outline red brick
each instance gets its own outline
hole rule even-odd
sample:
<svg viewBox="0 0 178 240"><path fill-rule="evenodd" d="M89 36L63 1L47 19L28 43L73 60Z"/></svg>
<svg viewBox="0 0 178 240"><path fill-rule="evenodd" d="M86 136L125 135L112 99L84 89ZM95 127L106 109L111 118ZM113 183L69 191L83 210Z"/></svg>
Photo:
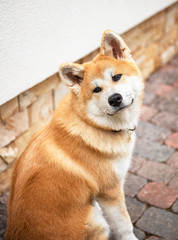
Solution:
<svg viewBox="0 0 178 240"><path fill-rule="evenodd" d="M165 209L169 208L175 201L178 196L178 191L165 185L164 183L152 182L150 183L149 183L142 188L138 195L138 197L141 201L149 203L151 205Z"/></svg>
<svg viewBox="0 0 178 240"><path fill-rule="evenodd" d="M0 123L0 148L5 146L9 144L9 143L15 139L15 136L14 131L9 131L5 125Z"/></svg>
<svg viewBox="0 0 178 240"><path fill-rule="evenodd" d="M151 161L147 161L139 171L137 172L139 175L154 181L168 183L175 175L176 171L177 170L165 164L157 162Z"/></svg>
<svg viewBox="0 0 178 240"><path fill-rule="evenodd" d="M133 157L129 171L129 172L134 173L135 173L145 164L147 160L146 159L139 156L135 156L137 155L133 156Z"/></svg>
<svg viewBox="0 0 178 240"><path fill-rule="evenodd" d="M176 70L175 69L175 66L172 64L166 64L168 65L164 65L160 70L160 72L166 73L172 71Z"/></svg>
<svg viewBox="0 0 178 240"><path fill-rule="evenodd" d="M23 110L25 111L19 112L17 113L12 116L6 120L6 124L8 125L8 128L13 129L14 132L16 137L19 136L19 135L27 130L29 126L28 123L28 118L27 109Z"/></svg>
<svg viewBox="0 0 178 240"><path fill-rule="evenodd" d="M175 87L178 88L178 79L177 79L174 84Z"/></svg>
<svg viewBox="0 0 178 240"><path fill-rule="evenodd" d="M4 125L0 123L0 148L5 146L7 145L14 140L15 140L15 138L27 130L29 126L28 123L28 119L27 110L26 108L23 112L19 112L15 114L6 120L6 124Z"/></svg>
<svg viewBox="0 0 178 240"><path fill-rule="evenodd" d="M170 64L175 66L175 68L178 67L178 55L176 56L172 59L170 60Z"/></svg>
<svg viewBox="0 0 178 240"><path fill-rule="evenodd" d="M142 105L141 112L141 120L148 121L151 119L152 119L152 118L157 112L157 110L152 108L152 107L146 105Z"/></svg>
<svg viewBox="0 0 178 240"><path fill-rule="evenodd" d="M26 91L20 94L19 97L19 103L20 111L22 111L27 107L33 103L33 102L37 100L37 96L34 95L32 91L28 90L29 91Z"/></svg>
<svg viewBox="0 0 178 240"><path fill-rule="evenodd" d="M176 176L170 181L169 186L178 190L178 175Z"/></svg>
<svg viewBox="0 0 178 240"><path fill-rule="evenodd" d="M169 159L167 163L169 163L167 164L174 168L178 168L178 151L176 151Z"/></svg>
<svg viewBox="0 0 178 240"><path fill-rule="evenodd" d="M8 146L3 148L0 148L0 157L8 164L12 163L16 158L17 156L17 148L14 143L12 143Z"/></svg>
<svg viewBox="0 0 178 240"><path fill-rule="evenodd" d="M44 94L40 97L35 102L30 105L28 109L29 109L29 118L30 126L32 126L32 125L42 121L48 122L50 119L52 115L53 111L53 103L52 90Z"/></svg>
<svg viewBox="0 0 178 240"><path fill-rule="evenodd" d="M175 91L174 87L171 86L166 84L160 84L158 88L155 88L154 93L157 95L171 99L170 98L175 95Z"/></svg>
<svg viewBox="0 0 178 240"><path fill-rule="evenodd" d="M14 98L2 105L1 105L0 109L1 113L1 116L2 120L6 120L9 117L15 113L19 112L18 111L18 100L16 96L15 98Z"/></svg>
<svg viewBox="0 0 178 240"><path fill-rule="evenodd" d="M178 148L178 132L176 132L174 133L167 138L165 142L168 146L170 146L174 148Z"/></svg>
<svg viewBox="0 0 178 240"><path fill-rule="evenodd" d="M7 169L8 166L7 165L1 157L0 158L0 173L4 171L6 169Z"/></svg>

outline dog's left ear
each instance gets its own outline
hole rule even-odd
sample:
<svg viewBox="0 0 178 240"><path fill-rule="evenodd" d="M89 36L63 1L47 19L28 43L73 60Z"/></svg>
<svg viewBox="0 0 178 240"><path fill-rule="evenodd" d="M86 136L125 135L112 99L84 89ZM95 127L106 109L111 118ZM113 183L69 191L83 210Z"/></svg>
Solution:
<svg viewBox="0 0 178 240"><path fill-rule="evenodd" d="M83 80L84 74L84 69L82 65L73 63L64 63L63 65L62 63L59 69L59 74L61 78L62 81L76 94L78 94L80 89L81 84Z"/></svg>
<svg viewBox="0 0 178 240"><path fill-rule="evenodd" d="M101 42L100 54L105 55L111 56L117 59L122 59L129 60L131 57L130 51L129 49L123 40L119 35L112 31L108 30L106 30L103 34Z"/></svg>

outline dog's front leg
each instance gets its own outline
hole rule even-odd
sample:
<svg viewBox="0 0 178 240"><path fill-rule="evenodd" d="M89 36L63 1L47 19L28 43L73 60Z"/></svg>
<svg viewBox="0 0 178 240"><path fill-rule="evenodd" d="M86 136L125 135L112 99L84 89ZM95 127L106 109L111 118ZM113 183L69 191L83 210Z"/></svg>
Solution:
<svg viewBox="0 0 178 240"><path fill-rule="evenodd" d="M129 215L126 207L124 194L123 190L121 186L117 187L107 190L98 196L97 200L99 203L103 211L105 217L107 221L110 226L112 233L114 236L116 240L138 240L135 236L133 232L133 226Z"/></svg>

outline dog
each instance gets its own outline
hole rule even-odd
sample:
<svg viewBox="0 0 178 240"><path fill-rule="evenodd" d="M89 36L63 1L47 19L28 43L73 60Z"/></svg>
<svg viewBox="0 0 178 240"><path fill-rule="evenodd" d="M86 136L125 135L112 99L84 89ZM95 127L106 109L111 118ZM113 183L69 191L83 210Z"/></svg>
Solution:
<svg viewBox="0 0 178 240"><path fill-rule="evenodd" d="M141 73L133 59L127 46L121 37L112 31L106 30L102 36L100 52L92 61L83 64L65 63L60 66L59 73L61 80L70 88L70 93L61 101L48 125L36 135L24 152L15 164L12 177L11 189L8 206L8 221L6 235L6 240L107 240L113 237L117 240L136 240L133 230L133 226L126 208L123 187L125 177L129 167L135 140L135 129L137 125L143 96L144 86Z"/></svg>

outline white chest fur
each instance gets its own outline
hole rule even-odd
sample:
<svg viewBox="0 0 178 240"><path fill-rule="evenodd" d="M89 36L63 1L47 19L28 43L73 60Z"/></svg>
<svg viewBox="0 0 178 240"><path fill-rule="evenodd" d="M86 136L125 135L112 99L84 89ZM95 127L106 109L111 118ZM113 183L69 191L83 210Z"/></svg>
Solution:
<svg viewBox="0 0 178 240"><path fill-rule="evenodd" d="M114 160L112 165L115 173L119 179L121 183L121 184L125 184L124 183L125 176L128 170L130 165L131 159L132 154L135 142L135 133L130 133L132 134L131 139L131 140L128 144L126 141L125 146L125 147L124 151L126 148L127 153L125 157L120 157ZM121 149L120 149L121 151L123 150Z"/></svg>

